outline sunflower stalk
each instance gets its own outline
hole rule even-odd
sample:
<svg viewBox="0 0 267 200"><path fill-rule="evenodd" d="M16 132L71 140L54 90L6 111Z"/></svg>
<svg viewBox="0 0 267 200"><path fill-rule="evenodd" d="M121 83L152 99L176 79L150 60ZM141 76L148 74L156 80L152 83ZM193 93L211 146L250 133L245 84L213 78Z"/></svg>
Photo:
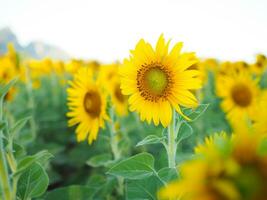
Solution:
<svg viewBox="0 0 267 200"><path fill-rule="evenodd" d="M3 137L3 132L1 129L0 134L0 181L2 189L4 200L12 200L12 194L9 179L8 174L8 170L6 158L4 153L5 151L4 149L2 137ZM2 122L3 114L3 102L4 100L2 96L0 99L0 119Z"/></svg>
<svg viewBox="0 0 267 200"><path fill-rule="evenodd" d="M50 79L52 90L52 96L54 105L56 105L56 107L59 103L58 99L59 101L58 95L59 97L58 83L57 76L55 71L52 71L51 76L50 74Z"/></svg>
<svg viewBox="0 0 267 200"><path fill-rule="evenodd" d="M111 148L114 158L115 161L119 160L121 157L121 151L119 149L118 142L117 133L114 123L115 125L115 122L114 117L115 119L114 113L114 109L112 106L110 109L110 113L111 123L110 121L109 126L111 141ZM119 177L117 177L118 182L118 186L119 186L117 190L120 195L123 195L124 191L124 182L123 178Z"/></svg>
<svg viewBox="0 0 267 200"><path fill-rule="evenodd" d="M176 166L176 158L177 144L176 139L178 132L178 130L176 130L176 113L177 112L173 111L173 115L171 124L168 127L168 136L167 140L168 142L166 146L167 153L168 159L168 167L171 168L175 168Z"/></svg>
<svg viewBox="0 0 267 200"><path fill-rule="evenodd" d="M29 68L27 65L26 70L26 89L28 97L28 108L32 110L33 113L32 114L33 117L29 120L31 132L33 139L36 137L36 133L37 127L34 117L35 115L34 111L35 103L34 99L33 94L32 82L30 74L31 73Z"/></svg>

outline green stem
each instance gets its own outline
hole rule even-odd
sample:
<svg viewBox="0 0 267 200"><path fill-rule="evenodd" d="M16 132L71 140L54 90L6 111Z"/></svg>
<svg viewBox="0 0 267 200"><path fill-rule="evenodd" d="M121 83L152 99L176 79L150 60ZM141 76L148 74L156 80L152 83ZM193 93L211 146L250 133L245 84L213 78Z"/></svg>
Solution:
<svg viewBox="0 0 267 200"><path fill-rule="evenodd" d="M17 196L16 193L17 195L17 186L19 178L19 176L15 176L13 179L12 188L13 186L13 199L15 200Z"/></svg>
<svg viewBox="0 0 267 200"><path fill-rule="evenodd" d="M59 93L58 88L58 84L56 72L52 71L51 75L50 76L52 91L52 96L54 105L58 106L56 105L58 105L59 95L58 95Z"/></svg>
<svg viewBox="0 0 267 200"><path fill-rule="evenodd" d="M17 170L17 163L13 153L13 138L10 138L10 140L11 144L9 145L10 147L7 152L6 155L9 166L13 174L15 174ZM16 198L17 189L17 185L19 178L18 176L13 176L12 181L12 191L13 197L11 197L15 200Z"/></svg>
<svg viewBox="0 0 267 200"><path fill-rule="evenodd" d="M2 136L3 132L1 130L0 133L0 181L2 188L4 200L12 200L12 196L10 184L8 174L8 170L7 166L6 159L4 152L5 151L3 145ZM3 118L3 98L1 98L0 101L0 120L4 119Z"/></svg>
<svg viewBox="0 0 267 200"><path fill-rule="evenodd" d="M32 113L33 117L31 117L29 121L30 125L31 133L33 138L37 137L36 136L37 125L36 125L34 117L35 113L34 112L35 104L33 95L32 82L30 74L30 70L28 66L26 68L26 87L28 98L28 106L31 110L32 108Z"/></svg>
<svg viewBox="0 0 267 200"><path fill-rule="evenodd" d="M119 149L118 144L117 132L114 125L114 111L112 107L111 109L110 115L111 119L111 123L109 125L111 141L111 148L114 158L114 160L119 160L121 157L121 151ZM118 186L117 190L120 195L123 195L124 191L124 179L121 177L119 177L117 178L118 182Z"/></svg>
<svg viewBox="0 0 267 200"><path fill-rule="evenodd" d="M176 120L176 118L175 120L176 115L175 111L173 111L173 115L171 124L168 127L168 141L167 148L168 160L168 164L169 168L175 168L176 166L176 156L177 144L175 140L176 140L176 135L177 135L175 126Z"/></svg>
<svg viewBox="0 0 267 200"><path fill-rule="evenodd" d="M121 154L118 147L118 140L116 134L111 134L114 136L111 136L111 149L115 160L116 160L120 159L121 155Z"/></svg>
<svg viewBox="0 0 267 200"><path fill-rule="evenodd" d="M15 173L17 168L17 164L13 154L10 150L6 153L7 160L13 174L14 173Z"/></svg>

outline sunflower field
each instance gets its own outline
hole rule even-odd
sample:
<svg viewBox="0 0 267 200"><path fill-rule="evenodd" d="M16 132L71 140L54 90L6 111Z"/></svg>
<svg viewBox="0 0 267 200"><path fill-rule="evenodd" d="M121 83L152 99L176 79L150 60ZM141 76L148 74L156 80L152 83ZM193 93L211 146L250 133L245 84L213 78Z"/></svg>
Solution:
<svg viewBox="0 0 267 200"><path fill-rule="evenodd" d="M0 57L0 200L179 200L267 200L267 58L261 54L257 55L254 62L237 61L224 61L213 58L199 58L194 52L184 52L182 42L172 44L161 35L155 45L141 39L130 52L128 58L112 63L104 63L100 61L71 59L66 61L47 58L40 60L30 58L16 51L12 44L8 44L8 51Z"/></svg>

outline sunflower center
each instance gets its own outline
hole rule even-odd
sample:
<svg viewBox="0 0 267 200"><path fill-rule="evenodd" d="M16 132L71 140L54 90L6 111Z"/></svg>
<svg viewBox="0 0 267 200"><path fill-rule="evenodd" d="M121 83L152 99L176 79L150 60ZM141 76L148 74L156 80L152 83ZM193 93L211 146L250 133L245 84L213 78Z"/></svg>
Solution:
<svg viewBox="0 0 267 200"><path fill-rule="evenodd" d="M101 112L101 98L98 92L92 91L88 92L87 92L84 98L84 108L87 113L93 118L99 117L99 116Z"/></svg>
<svg viewBox="0 0 267 200"><path fill-rule="evenodd" d="M153 93L157 95L163 94L162 93L165 89L168 83L167 76L165 72L159 68L158 67L154 67L147 71L144 75L145 83L148 89Z"/></svg>
<svg viewBox="0 0 267 200"><path fill-rule="evenodd" d="M118 101L121 101L119 102L123 103L125 99L122 93L121 92L120 86L118 83L115 87L114 94Z"/></svg>
<svg viewBox="0 0 267 200"><path fill-rule="evenodd" d="M147 100L152 101L154 102L159 100L161 98L167 98L170 92L171 86L173 82L172 79L171 72L164 66L158 63L152 63L148 65L142 65L142 67L138 70L137 75L137 86L142 97L143 97Z"/></svg>
<svg viewBox="0 0 267 200"><path fill-rule="evenodd" d="M234 86L231 93L233 101L238 105L242 107L246 107L251 104L252 98L252 94L251 90L245 85L243 84L239 84L235 86Z"/></svg>

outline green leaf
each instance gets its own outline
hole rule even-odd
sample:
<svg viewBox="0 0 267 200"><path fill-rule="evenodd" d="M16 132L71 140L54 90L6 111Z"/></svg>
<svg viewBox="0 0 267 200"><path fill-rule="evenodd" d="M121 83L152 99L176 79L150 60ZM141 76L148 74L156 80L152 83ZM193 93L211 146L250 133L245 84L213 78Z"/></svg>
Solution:
<svg viewBox="0 0 267 200"><path fill-rule="evenodd" d="M176 139L177 143L179 143L183 140L187 138L193 134L193 129L188 123L184 121L181 125L181 127L180 128Z"/></svg>
<svg viewBox="0 0 267 200"><path fill-rule="evenodd" d="M71 186L65 187L53 190L54 191L48 192L49 193L45 196L44 200L88 200L92 199L96 191L95 192L95 188L87 186L73 185Z"/></svg>
<svg viewBox="0 0 267 200"><path fill-rule="evenodd" d="M154 159L152 155L148 153L141 153L136 155L122 161L117 164L110 169L107 173L112 175L124 177L123 178L131 179L135 180L136 179L142 179L150 176L153 175L154 171Z"/></svg>
<svg viewBox="0 0 267 200"><path fill-rule="evenodd" d="M155 144L160 143L164 141L166 137L159 137L156 135L150 135L148 136L142 140L143 141L138 142L136 146L140 146L150 144Z"/></svg>
<svg viewBox="0 0 267 200"><path fill-rule="evenodd" d="M18 158L25 155L26 153L26 151L24 147L19 144L15 142L13 144L13 149L15 157Z"/></svg>
<svg viewBox="0 0 267 200"><path fill-rule="evenodd" d="M20 160L17 167L17 172L13 175L16 176L20 174L26 170L27 170L27 168L31 167L32 164L36 162L40 163L42 166L45 165L48 160L54 156L48 152L49 151L44 150L42 151L41 151L36 154L31 156L27 156Z"/></svg>
<svg viewBox="0 0 267 200"><path fill-rule="evenodd" d="M166 183L167 183L174 180L178 178L177 170L175 168L171 168L165 167L167 168L163 168L158 171L158 175L160 179Z"/></svg>
<svg viewBox="0 0 267 200"><path fill-rule="evenodd" d="M4 130L7 126L7 122L5 120L1 120L0 123L0 130Z"/></svg>
<svg viewBox="0 0 267 200"><path fill-rule="evenodd" d="M107 153L103 153L105 154L101 154L90 158L86 163L87 164L90 166L94 167L107 166L111 160L112 159L112 155Z"/></svg>
<svg viewBox="0 0 267 200"><path fill-rule="evenodd" d="M92 187L98 188L102 186L103 186L103 185L106 181L106 177L103 176L98 174L94 174L93 176L92 174L88 180L87 184L85 185Z"/></svg>
<svg viewBox="0 0 267 200"><path fill-rule="evenodd" d="M157 200L157 192L162 185L162 184L159 180L159 179L154 176L152 176L141 180L127 181L126 190L126 192L127 200Z"/></svg>
<svg viewBox="0 0 267 200"><path fill-rule="evenodd" d="M13 136L19 132L26 124L30 118L31 117L26 117L22 119L21 119L15 123L15 125L11 128L10 133L12 136Z"/></svg>
<svg viewBox="0 0 267 200"><path fill-rule="evenodd" d="M209 105L210 104L200 104L197 108L193 109L189 109L187 108L183 110L184 114L190 118L192 120L189 122L192 122L198 119L207 109Z"/></svg>
<svg viewBox="0 0 267 200"><path fill-rule="evenodd" d="M18 79L19 78L15 78L12 80L7 84L0 88L0 98L4 98L5 96L11 88L12 87L14 86Z"/></svg>
<svg viewBox="0 0 267 200"><path fill-rule="evenodd" d="M17 194L20 199L25 200L32 198L37 197L41 195L45 192L47 188L49 183L49 179L47 174L41 165L37 163L33 163L30 168L23 172L19 179L18 184L18 190Z"/></svg>

